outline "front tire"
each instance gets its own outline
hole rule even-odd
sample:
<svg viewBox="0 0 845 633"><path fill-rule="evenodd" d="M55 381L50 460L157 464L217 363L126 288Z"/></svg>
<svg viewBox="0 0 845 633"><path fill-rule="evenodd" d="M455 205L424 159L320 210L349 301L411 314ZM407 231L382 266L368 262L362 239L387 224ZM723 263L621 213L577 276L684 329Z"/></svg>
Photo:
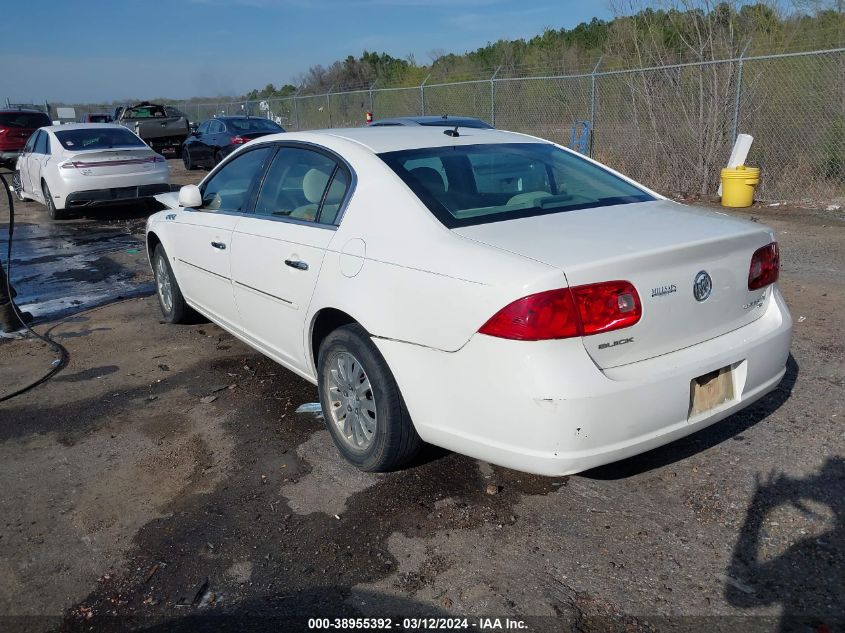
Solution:
<svg viewBox="0 0 845 633"><path fill-rule="evenodd" d="M365 330L356 323L340 327L328 335L320 345L318 360L318 384L322 409L327 426L335 444L344 458L362 471L379 472L393 470L409 462L420 450L422 441L417 434L396 382L387 364Z"/></svg>
<svg viewBox="0 0 845 633"><path fill-rule="evenodd" d="M49 216L52 220L64 220L67 216L64 210L60 210L56 208L54 201L46 181L42 181L42 193Z"/></svg>
<svg viewBox="0 0 845 633"><path fill-rule="evenodd" d="M153 259L153 269L157 294L161 311L165 321L172 324L186 324L194 322L196 318L196 313L185 301L170 265L166 252L161 244L157 244L154 250Z"/></svg>
<svg viewBox="0 0 845 633"><path fill-rule="evenodd" d="M18 200L22 202L27 200L26 196L24 195L23 190L22 181L20 171L16 170L13 175L12 187Z"/></svg>

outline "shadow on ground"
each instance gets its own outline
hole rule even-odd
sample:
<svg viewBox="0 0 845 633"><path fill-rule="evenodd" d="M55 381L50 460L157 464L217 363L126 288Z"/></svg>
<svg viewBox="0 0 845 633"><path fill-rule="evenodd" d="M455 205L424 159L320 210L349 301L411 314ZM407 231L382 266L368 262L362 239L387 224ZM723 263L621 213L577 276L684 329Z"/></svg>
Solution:
<svg viewBox="0 0 845 633"><path fill-rule="evenodd" d="M805 478L794 478L773 472L765 478L758 477L755 490L736 544L727 574L729 579L724 595L730 604L744 609L768 605L782 605L782 615L779 631L814 631L822 633L845 630L845 564L842 557L845 552L845 457L828 458L818 473ZM784 508L796 510L809 525L817 527L813 534L802 528L792 536L790 545L782 552L771 547L766 526L778 510Z"/></svg>

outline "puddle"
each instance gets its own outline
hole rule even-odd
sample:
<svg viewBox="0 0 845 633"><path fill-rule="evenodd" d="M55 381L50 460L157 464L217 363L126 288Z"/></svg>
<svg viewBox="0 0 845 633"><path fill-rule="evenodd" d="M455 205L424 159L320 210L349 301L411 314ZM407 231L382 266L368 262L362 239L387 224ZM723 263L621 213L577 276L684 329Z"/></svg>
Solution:
<svg viewBox="0 0 845 633"><path fill-rule="evenodd" d="M143 241L127 232L89 224L40 224L20 223L15 226L12 261L12 279L18 294L16 301L21 308L27 310L40 320L52 319L119 299L152 294L155 288L151 281L137 281L138 267L125 264L111 255L128 253L130 261L143 257ZM3 240L0 244L4 261L7 242ZM6 225L0 224L0 235L5 233Z"/></svg>

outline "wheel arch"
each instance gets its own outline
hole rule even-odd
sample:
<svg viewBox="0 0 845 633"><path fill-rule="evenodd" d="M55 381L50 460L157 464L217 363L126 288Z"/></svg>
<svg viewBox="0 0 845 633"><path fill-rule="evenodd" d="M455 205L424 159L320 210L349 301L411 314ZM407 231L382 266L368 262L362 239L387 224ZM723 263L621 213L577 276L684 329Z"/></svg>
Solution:
<svg viewBox="0 0 845 633"><path fill-rule="evenodd" d="M366 329L361 322L348 313L340 309L332 307L324 307L317 311L312 318L309 333L309 340L308 351L310 355L310 361L314 371L314 375L317 376L317 363L320 345L331 332L340 327L350 324L356 324Z"/></svg>
<svg viewBox="0 0 845 633"><path fill-rule="evenodd" d="M153 231L149 231L146 236L146 248L150 265L152 266L153 257L155 249L157 245L162 243L161 238Z"/></svg>

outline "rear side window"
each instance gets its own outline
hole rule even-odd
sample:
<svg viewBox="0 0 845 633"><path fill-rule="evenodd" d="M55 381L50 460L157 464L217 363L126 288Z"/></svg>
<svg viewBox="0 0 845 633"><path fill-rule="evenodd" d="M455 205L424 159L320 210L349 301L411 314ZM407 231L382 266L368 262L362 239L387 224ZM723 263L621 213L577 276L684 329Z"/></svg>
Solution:
<svg viewBox="0 0 845 633"><path fill-rule="evenodd" d="M4 112L0 114L0 127L9 127L27 129L36 129L41 127L50 126L52 122L46 114L39 112Z"/></svg>
<svg viewBox="0 0 845 633"><path fill-rule="evenodd" d="M486 144L430 148L383 153L380 157L412 190L440 221L449 228L453 228L561 212L653 200L653 196L599 166L548 143L515 143L511 144Z"/></svg>
<svg viewBox="0 0 845 633"><path fill-rule="evenodd" d="M49 154L49 141L48 134L42 131L39 131L35 142L34 153L39 154Z"/></svg>

